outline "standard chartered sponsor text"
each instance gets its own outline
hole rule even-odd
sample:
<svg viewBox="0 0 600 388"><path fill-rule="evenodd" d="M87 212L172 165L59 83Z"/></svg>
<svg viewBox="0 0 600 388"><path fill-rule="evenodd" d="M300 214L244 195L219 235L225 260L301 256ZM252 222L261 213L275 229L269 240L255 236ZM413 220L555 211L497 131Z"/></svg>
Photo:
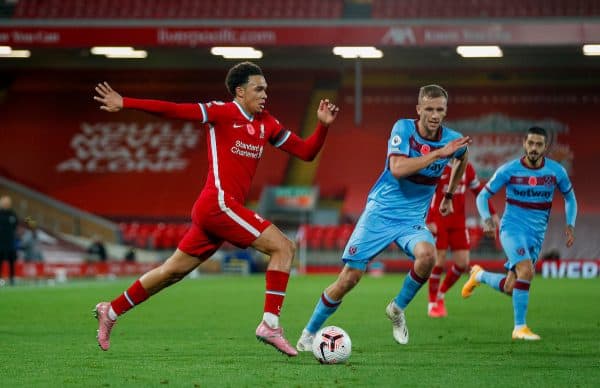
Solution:
<svg viewBox="0 0 600 388"><path fill-rule="evenodd" d="M231 152L234 154L246 157L257 159L261 157L263 150L263 145L256 145L245 143L237 139L234 146L231 147Z"/></svg>

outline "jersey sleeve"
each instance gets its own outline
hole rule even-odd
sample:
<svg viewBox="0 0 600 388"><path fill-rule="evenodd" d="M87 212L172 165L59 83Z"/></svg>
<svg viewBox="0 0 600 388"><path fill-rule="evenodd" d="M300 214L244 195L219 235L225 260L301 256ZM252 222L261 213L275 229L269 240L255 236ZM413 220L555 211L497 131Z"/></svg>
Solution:
<svg viewBox="0 0 600 388"><path fill-rule="evenodd" d="M282 124L274 117L269 115L267 121L267 128L268 134L267 134L270 144L278 148L282 146L290 137L293 133L289 130L284 128L283 124Z"/></svg>
<svg viewBox="0 0 600 388"><path fill-rule="evenodd" d="M387 156L396 155L403 155L408 156L410 148L409 140L410 138L410 134L404 122L406 120L398 120L394 125L392 129L390 137L388 141L388 147Z"/></svg>
<svg viewBox="0 0 600 388"><path fill-rule="evenodd" d="M496 194L501 188L509 182L509 175L507 171L507 163L498 168L491 178L487 183L482 191L487 190L492 195Z"/></svg>
<svg viewBox="0 0 600 388"><path fill-rule="evenodd" d="M199 103L200 108L203 116L202 123L213 123L221 121L224 118L228 116L230 109L226 104L220 101L213 101L206 103Z"/></svg>
<svg viewBox="0 0 600 388"><path fill-rule="evenodd" d="M556 171L557 185L562 194L565 195L569 193L569 192L573 190L573 186L564 167L557 163Z"/></svg>
<svg viewBox="0 0 600 388"><path fill-rule="evenodd" d="M577 203L574 191L573 186L567 173L563 166L557 163L556 166L556 170L557 186L563 195L565 202L565 212L567 226L568 225L575 227L577 212Z"/></svg>

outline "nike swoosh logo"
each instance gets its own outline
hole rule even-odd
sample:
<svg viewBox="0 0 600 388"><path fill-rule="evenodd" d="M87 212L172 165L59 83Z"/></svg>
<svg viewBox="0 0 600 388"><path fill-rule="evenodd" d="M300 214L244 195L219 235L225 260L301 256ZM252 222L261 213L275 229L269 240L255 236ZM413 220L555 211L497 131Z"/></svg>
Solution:
<svg viewBox="0 0 600 388"><path fill-rule="evenodd" d="M233 124L234 129L235 128L240 128L244 126L241 124Z"/></svg>

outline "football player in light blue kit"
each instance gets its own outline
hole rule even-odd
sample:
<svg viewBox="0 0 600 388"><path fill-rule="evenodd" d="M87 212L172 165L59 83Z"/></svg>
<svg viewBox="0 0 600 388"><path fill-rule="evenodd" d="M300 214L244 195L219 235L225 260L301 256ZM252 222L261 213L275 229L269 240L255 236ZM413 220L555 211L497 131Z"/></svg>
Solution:
<svg viewBox="0 0 600 388"><path fill-rule="evenodd" d="M565 170L559 163L544 156L548 146L546 130L539 127L531 127L523 143L525 154L523 158L506 163L499 168L477 197L476 201L478 210L484 222L484 232L491 235L496 228L489 212L488 199L506 185L506 207L500 225L500 240L508 260L505 266L508 271L507 275L487 272L477 265L472 267L470 277L463 287L462 296L467 298L481 282L497 290L512 296L514 315L514 329L512 333L512 339L539 340L540 336L532 332L526 325L526 317L530 285L534 275L534 266L538 258L546 231L555 188L563 194L565 200L566 226L566 246L571 247L575 241L574 231L577 209L577 205L573 187Z"/></svg>
<svg viewBox="0 0 600 388"><path fill-rule="evenodd" d="M343 298L360 280L369 262L393 241L414 260L414 265L405 279L402 289L386 308L386 313L392 322L394 339L401 344L408 343L408 334L403 311L430 275L436 256L434 239L425 225L425 218L438 181L446 165L451 159L455 159L448 192L440 205L441 214L452 212L452 195L459 183L467 163L467 145L471 139L441 125L446 114L448 95L444 89L436 85L428 85L420 89L417 106L418 120L403 119L396 122L390 134L385 167L383 172L369 193L366 206L347 244L342 257L345 264L336 281L322 293L313 313L298 342L297 349L301 351L310 351L315 334L329 316L337 310Z"/></svg>

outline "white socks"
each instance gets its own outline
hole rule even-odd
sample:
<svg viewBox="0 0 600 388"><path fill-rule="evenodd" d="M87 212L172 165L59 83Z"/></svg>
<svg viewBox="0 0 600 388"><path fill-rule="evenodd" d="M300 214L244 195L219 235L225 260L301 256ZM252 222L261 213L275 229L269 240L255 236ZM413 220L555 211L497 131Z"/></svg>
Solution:
<svg viewBox="0 0 600 388"><path fill-rule="evenodd" d="M118 317L116 313L111 306L109 309L108 313L108 317L113 321L115 321L117 318Z"/></svg>
<svg viewBox="0 0 600 388"><path fill-rule="evenodd" d="M263 315L263 319L270 328L277 329L279 326L279 317L273 313L265 312Z"/></svg>
<svg viewBox="0 0 600 388"><path fill-rule="evenodd" d="M485 271L481 270L483 271L480 271L476 274L475 279L479 282L481 282L482 277Z"/></svg>

